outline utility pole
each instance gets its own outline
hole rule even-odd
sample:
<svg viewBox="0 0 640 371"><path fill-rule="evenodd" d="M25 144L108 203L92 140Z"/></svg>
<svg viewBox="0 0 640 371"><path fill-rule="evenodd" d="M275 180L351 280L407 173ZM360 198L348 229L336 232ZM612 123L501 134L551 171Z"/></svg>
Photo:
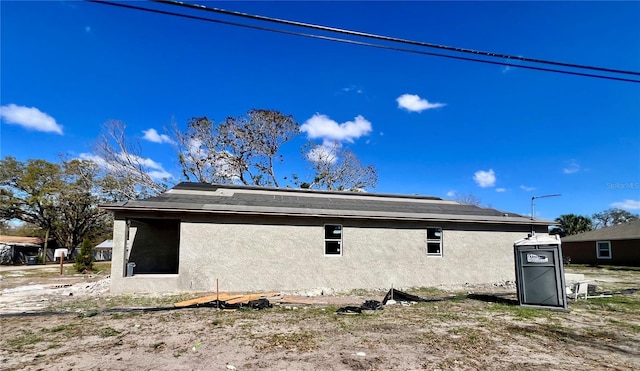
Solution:
<svg viewBox="0 0 640 371"><path fill-rule="evenodd" d="M554 197L561 196L561 194L548 194L550 195L534 196L531 199L531 219L532 221L536 219L535 218L534 212L535 199L544 198ZM535 233L534 225L532 224L531 229L532 227L532 235L536 234Z"/></svg>

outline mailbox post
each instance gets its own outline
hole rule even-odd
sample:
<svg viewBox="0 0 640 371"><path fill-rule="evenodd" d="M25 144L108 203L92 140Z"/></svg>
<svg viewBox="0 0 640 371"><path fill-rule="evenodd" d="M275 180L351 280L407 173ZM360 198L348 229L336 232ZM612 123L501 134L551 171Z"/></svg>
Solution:
<svg viewBox="0 0 640 371"><path fill-rule="evenodd" d="M543 308L567 310L567 304L562 256L561 243L559 236L539 236L532 234L531 236L514 242L515 265L518 300L521 306L529 306Z"/></svg>
<svg viewBox="0 0 640 371"><path fill-rule="evenodd" d="M59 257L60 259L60 273L62 276L63 272L63 267L64 259L66 258L68 250L64 248L61 249L55 249L54 252L54 259ZM46 256L45 259L46 261Z"/></svg>

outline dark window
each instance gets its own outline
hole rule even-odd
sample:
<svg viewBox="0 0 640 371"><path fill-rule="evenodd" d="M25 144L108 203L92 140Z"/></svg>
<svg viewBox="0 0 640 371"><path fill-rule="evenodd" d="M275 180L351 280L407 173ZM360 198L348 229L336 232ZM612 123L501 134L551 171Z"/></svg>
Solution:
<svg viewBox="0 0 640 371"><path fill-rule="evenodd" d="M600 259L611 259L612 257L611 250L611 246L609 241L599 241L596 243L597 253L597 258Z"/></svg>
<svg viewBox="0 0 640 371"><path fill-rule="evenodd" d="M428 255L441 255L441 244L438 242L428 242L427 245L427 251Z"/></svg>
<svg viewBox="0 0 640 371"><path fill-rule="evenodd" d="M180 220L160 219L149 219L132 219L130 223L127 246L130 250L127 263L134 263L135 267L132 273L136 275L147 274L179 274L180 238ZM123 275L129 273L125 271Z"/></svg>
<svg viewBox="0 0 640 371"><path fill-rule="evenodd" d="M442 231L441 228L428 228L427 231L427 239L430 240L438 240L438 242L441 238Z"/></svg>
<svg viewBox="0 0 640 371"><path fill-rule="evenodd" d="M427 256L442 256L442 229L438 227L427 227Z"/></svg>
<svg viewBox="0 0 640 371"><path fill-rule="evenodd" d="M325 225L325 255L342 255L342 225Z"/></svg>

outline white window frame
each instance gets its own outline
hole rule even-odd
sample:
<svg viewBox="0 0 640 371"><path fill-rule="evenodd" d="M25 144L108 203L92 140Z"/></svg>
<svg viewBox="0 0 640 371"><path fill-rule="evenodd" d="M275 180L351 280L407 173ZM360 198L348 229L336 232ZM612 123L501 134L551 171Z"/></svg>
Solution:
<svg viewBox="0 0 640 371"><path fill-rule="evenodd" d="M440 227L432 226L428 226L426 230L426 248L427 256L430 257L442 257L443 255L443 229ZM429 238L429 229L439 229L440 233L440 235L438 239ZM429 253L429 244L432 243L439 243L439 253Z"/></svg>
<svg viewBox="0 0 640 371"><path fill-rule="evenodd" d="M597 259L612 259L612 251L611 242L609 241L596 241L596 255ZM606 244L608 248L609 255L607 256L602 256L600 246L602 244Z"/></svg>
<svg viewBox="0 0 640 371"><path fill-rule="evenodd" d="M341 257L343 254L343 245L344 247L343 240L344 228L342 224L334 223L328 223L323 225L323 237L324 235L323 244L323 248L324 256L331 257ZM326 233L326 228L329 226L339 226L341 231L339 239L335 238L327 238ZM339 254L335 254L327 253L327 242L334 242L338 240L339 246Z"/></svg>

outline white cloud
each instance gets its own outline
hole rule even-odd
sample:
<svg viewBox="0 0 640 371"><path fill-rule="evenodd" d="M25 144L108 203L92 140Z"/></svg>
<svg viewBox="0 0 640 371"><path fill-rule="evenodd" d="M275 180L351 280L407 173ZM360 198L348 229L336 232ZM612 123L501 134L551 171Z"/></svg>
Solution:
<svg viewBox="0 0 640 371"><path fill-rule="evenodd" d="M147 130L143 130L144 135L143 139L156 143L174 143L173 141L168 135L164 134L160 134L154 129L152 128Z"/></svg>
<svg viewBox="0 0 640 371"><path fill-rule="evenodd" d="M535 187L531 187L523 185L520 185L520 189L521 189L527 192L530 192L536 189Z"/></svg>
<svg viewBox="0 0 640 371"><path fill-rule="evenodd" d="M505 192L508 190L505 188L496 188L495 191L500 193Z"/></svg>
<svg viewBox="0 0 640 371"><path fill-rule="evenodd" d="M567 161L567 165L564 169L563 167L563 173L567 174L571 174L576 173L579 171L580 171L580 165L574 160L569 160L571 161Z"/></svg>
<svg viewBox="0 0 640 371"><path fill-rule="evenodd" d="M409 94L404 94L399 97L395 100L398 102L398 107L405 109L411 112L421 112L425 110L439 108L447 105L443 103L431 103L426 100L421 98L417 95Z"/></svg>
<svg viewBox="0 0 640 371"><path fill-rule="evenodd" d="M172 176L170 173L164 170L153 170L146 173L153 179L156 180L161 180L167 178L171 178Z"/></svg>
<svg viewBox="0 0 640 371"><path fill-rule="evenodd" d="M92 161L101 167L106 168L108 167L108 164L105 159L100 156L88 153L80 153L79 158L82 160Z"/></svg>
<svg viewBox="0 0 640 371"><path fill-rule="evenodd" d="M125 156L123 152L118 155L122 160L127 160L127 157L131 161L135 163L138 163L143 166L151 169L158 170L164 172L162 165L149 158L146 158L130 154L127 156Z"/></svg>
<svg viewBox="0 0 640 371"><path fill-rule="evenodd" d="M54 118L34 107L19 106L15 104L10 104L0 107L0 117L8 123L18 125L28 129L44 132L52 132L62 135L63 133L62 126L56 123Z"/></svg>
<svg viewBox="0 0 640 371"><path fill-rule="evenodd" d="M485 171L481 170L475 172L473 178L476 183L479 186L483 188L491 187L495 186L496 179L494 170L490 169L489 171Z"/></svg>
<svg viewBox="0 0 640 371"><path fill-rule="evenodd" d="M446 195L446 196L450 197L454 197L456 195L456 191L455 190L451 190L447 192Z"/></svg>
<svg viewBox="0 0 640 371"><path fill-rule="evenodd" d="M615 202L611 204L612 207L617 208L629 210L639 210L640 208L640 200L634 200L628 199L621 202Z"/></svg>
<svg viewBox="0 0 640 371"><path fill-rule="evenodd" d="M349 121L339 124L325 115L317 113L309 119L300 127L301 131L306 133L309 139L321 138L325 141L340 142L344 141L351 142L360 137L369 134L372 130L372 124L361 115L356 116L354 121Z"/></svg>
<svg viewBox="0 0 640 371"><path fill-rule="evenodd" d="M350 85L350 86L343 88L342 87L342 91L346 93L353 92L357 93L358 94L362 94L363 92L363 90L357 86L355 85Z"/></svg>

